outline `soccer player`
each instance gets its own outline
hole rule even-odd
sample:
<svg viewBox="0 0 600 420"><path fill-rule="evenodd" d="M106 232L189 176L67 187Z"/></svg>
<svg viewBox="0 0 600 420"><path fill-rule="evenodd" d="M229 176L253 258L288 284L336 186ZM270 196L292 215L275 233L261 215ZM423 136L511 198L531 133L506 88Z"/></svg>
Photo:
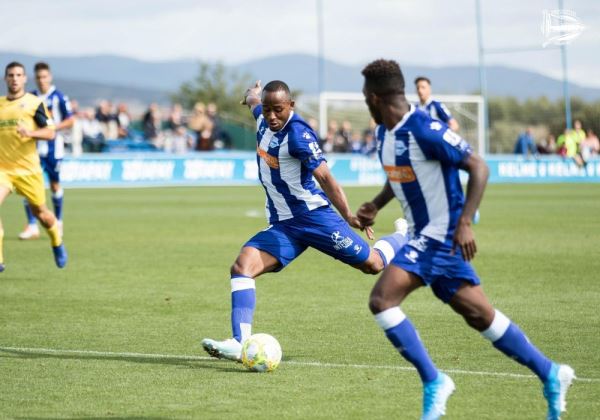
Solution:
<svg viewBox="0 0 600 420"><path fill-rule="evenodd" d="M479 332L504 354L531 369L543 382L543 393L548 403L548 419L558 419L566 404L565 399L568 388L575 376L571 367L553 362L534 346L514 322L490 304L480 285L480 280L470 264L477 250L471 225L472 217L482 198L489 172L484 160L476 155L465 141L446 126L407 102L403 75L396 61L378 60L366 66L362 72L365 79L363 90L370 113L378 125L376 130L379 158L387 174L387 181L381 192L371 201L363 204L356 213L364 227L372 224L378 211L395 196L400 202L409 225L410 241L398 252L376 283L370 295L369 306L378 324L401 355L416 367L424 386L423 419L437 419L445 413L446 402L455 387L451 378L437 369L413 325L399 306L410 293L423 286L430 286L434 294L464 318L467 324ZM470 173L465 201L458 175L459 168Z"/></svg>
<svg viewBox="0 0 600 420"><path fill-rule="evenodd" d="M458 132L459 128L459 124L452 116L448 108L442 103L431 98L431 82L427 77L419 76L414 81L419 101L416 105L420 109L424 111L431 116L431 118L439 120L448 125L453 132Z"/></svg>
<svg viewBox="0 0 600 420"><path fill-rule="evenodd" d="M36 144L42 168L49 178L53 205L60 233L63 234L63 226L62 217L64 192L60 185L60 168L64 153L64 138L60 131L71 128L74 123L74 116L69 99L52 84L53 78L48 64L43 62L37 62L34 67L37 87L32 93L44 101L49 112L55 124L56 138L52 141L41 141ZM19 235L19 239L25 240L39 238L39 230L36 219L26 199L24 203L28 222L26 228Z"/></svg>
<svg viewBox="0 0 600 420"><path fill-rule="evenodd" d="M270 225L246 242L231 269L232 308L231 315L233 338L222 341L204 339L201 344L211 356L240 361L242 344L251 334L251 328L255 306L255 278L265 273L282 270L310 246L366 273L375 274L382 270L406 241L406 222L403 218L396 221L396 233L382 238L374 244L374 250L351 227L365 230L369 239L374 239L371 227L365 229L349 207L344 192L330 172L314 131L294 110L294 104L288 87L283 81L272 81L265 86L261 96L260 81L247 91L242 102L250 107L257 124L257 161L259 168L259 178L266 193L266 211ZM317 188L313 177L319 182L322 191ZM339 215L332 209L331 204L339 211Z"/></svg>
<svg viewBox="0 0 600 420"><path fill-rule="evenodd" d="M26 75L24 66L16 62L10 62L5 69L5 80L8 92L6 96L0 97L0 206L13 189L27 200L34 215L47 230L50 238L56 264L60 269L67 264L67 254L58 227L56 216L45 206L45 197L44 182L38 154L36 150L36 139L50 141L55 138L55 132L52 120L49 116L43 101L34 95L25 92ZM4 234L0 220L0 272L5 270L2 249L2 241Z"/></svg>

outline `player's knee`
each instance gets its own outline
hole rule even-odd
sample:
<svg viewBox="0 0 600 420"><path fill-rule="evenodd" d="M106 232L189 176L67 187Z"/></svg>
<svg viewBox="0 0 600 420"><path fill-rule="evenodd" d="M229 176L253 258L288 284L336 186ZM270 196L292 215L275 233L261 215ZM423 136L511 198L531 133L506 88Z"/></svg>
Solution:
<svg viewBox="0 0 600 420"><path fill-rule="evenodd" d="M368 304L370 311L374 314L379 313L387 309L392 306L384 297L379 295L373 292L370 296Z"/></svg>
<svg viewBox="0 0 600 420"><path fill-rule="evenodd" d="M490 312L480 308L472 308L462 314L463 317L469 326L479 331L483 331L488 328L491 324L493 320L493 313L487 313Z"/></svg>

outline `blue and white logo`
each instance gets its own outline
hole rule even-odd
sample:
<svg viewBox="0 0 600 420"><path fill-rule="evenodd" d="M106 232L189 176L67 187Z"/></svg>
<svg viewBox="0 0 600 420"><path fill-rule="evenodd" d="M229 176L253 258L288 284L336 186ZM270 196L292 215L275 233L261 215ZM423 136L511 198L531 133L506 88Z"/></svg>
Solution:
<svg viewBox="0 0 600 420"><path fill-rule="evenodd" d="M269 144L269 148L277 148L279 145L279 139L277 137L273 137L270 142Z"/></svg>
<svg viewBox="0 0 600 420"><path fill-rule="evenodd" d="M407 150L407 147L402 140L397 140L395 146L395 150L396 156L400 156L404 154Z"/></svg>

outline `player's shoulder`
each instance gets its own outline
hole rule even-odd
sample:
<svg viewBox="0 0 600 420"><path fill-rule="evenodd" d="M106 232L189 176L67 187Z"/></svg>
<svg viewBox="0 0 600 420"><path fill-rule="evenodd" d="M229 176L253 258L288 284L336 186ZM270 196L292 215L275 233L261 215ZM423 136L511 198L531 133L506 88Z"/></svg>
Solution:
<svg viewBox="0 0 600 420"><path fill-rule="evenodd" d="M43 104L43 100L37 96L31 93L27 92L26 92L22 99L22 100L28 108L29 107L36 109L37 108L42 104Z"/></svg>
<svg viewBox="0 0 600 420"><path fill-rule="evenodd" d="M308 142L317 140L317 135L309 124L300 116L296 112L287 124L288 137L290 141L301 142Z"/></svg>
<svg viewBox="0 0 600 420"><path fill-rule="evenodd" d="M416 109L410 119L410 129L417 139L430 140L428 139L436 138L447 129L447 125L440 121L432 118L428 113L418 109Z"/></svg>

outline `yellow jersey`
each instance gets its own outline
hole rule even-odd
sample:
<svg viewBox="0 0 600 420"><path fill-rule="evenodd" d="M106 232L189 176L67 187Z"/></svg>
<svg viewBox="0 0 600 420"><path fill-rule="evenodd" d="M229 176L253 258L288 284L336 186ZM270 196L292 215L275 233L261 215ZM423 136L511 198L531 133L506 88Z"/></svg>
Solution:
<svg viewBox="0 0 600 420"><path fill-rule="evenodd" d="M36 147L36 139L29 137L21 137L17 130L17 125L22 125L29 130L33 130L41 128L55 126L42 99L30 93L26 93L17 99L9 100L6 96L0 97L0 172L13 175L24 175L40 173L41 169L39 158Z"/></svg>

